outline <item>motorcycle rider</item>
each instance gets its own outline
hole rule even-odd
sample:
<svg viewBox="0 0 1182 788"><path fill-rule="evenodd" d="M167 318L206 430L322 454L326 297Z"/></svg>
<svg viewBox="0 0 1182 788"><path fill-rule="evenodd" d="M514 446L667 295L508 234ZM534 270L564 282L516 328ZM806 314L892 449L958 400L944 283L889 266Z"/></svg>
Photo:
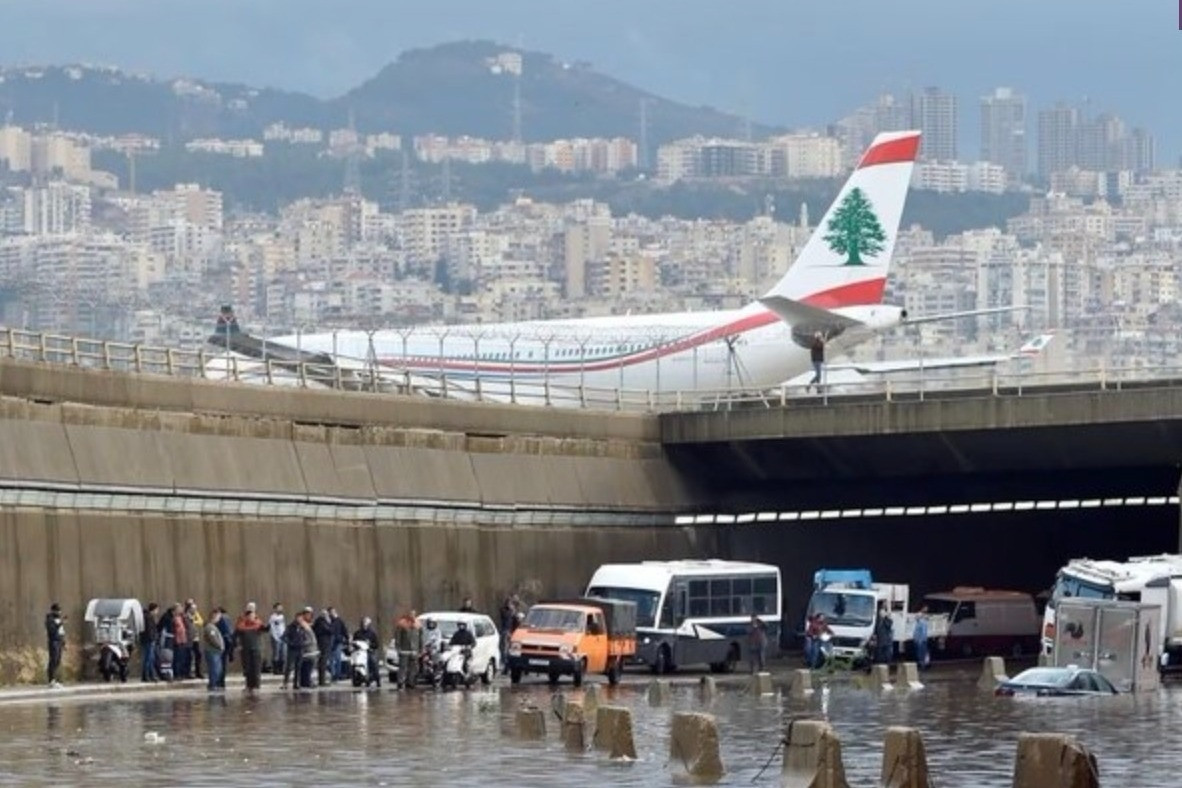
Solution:
<svg viewBox="0 0 1182 788"><path fill-rule="evenodd" d="M371 681L375 682L377 687L381 688L381 672L378 667L378 659L379 637L372 625L371 617L363 617L360 628L353 633L352 641L363 641L368 643L369 647L368 654L368 669Z"/></svg>
<svg viewBox="0 0 1182 788"><path fill-rule="evenodd" d="M442 633L438 628L437 623L432 617L425 621L425 629L422 634L421 667L430 673L435 673L435 665L442 651L443 642Z"/></svg>
<svg viewBox="0 0 1182 788"><path fill-rule="evenodd" d="M457 628L449 642L449 646L454 646L465 647L463 666L464 675L468 674L472 648L476 646L476 640L472 631L467 628L467 622L460 620L457 624Z"/></svg>
<svg viewBox="0 0 1182 788"><path fill-rule="evenodd" d="M435 654L442 650L442 633L438 628L437 623L434 619L430 618L425 621L426 630L423 635L423 651L430 653Z"/></svg>

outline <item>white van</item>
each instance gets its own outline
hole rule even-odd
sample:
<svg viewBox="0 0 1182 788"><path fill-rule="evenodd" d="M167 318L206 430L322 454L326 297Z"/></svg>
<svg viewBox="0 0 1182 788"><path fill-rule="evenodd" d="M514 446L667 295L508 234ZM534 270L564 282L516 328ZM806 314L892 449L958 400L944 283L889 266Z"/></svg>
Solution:
<svg viewBox="0 0 1182 788"><path fill-rule="evenodd" d="M946 655L950 657L1003 656L1018 658L1037 654L1040 647L1041 619L1033 598L1029 593L1006 590L991 590L979 587L957 587L950 591L928 594L923 599L931 614L948 614L950 621L947 637L935 639L933 655Z"/></svg>
<svg viewBox="0 0 1182 788"><path fill-rule="evenodd" d="M472 652L471 665L472 672L480 672L482 684L489 685L495 678L501 665L500 641L497 629L490 617L484 614L460 612L427 612L416 617L422 631L425 631L427 619L435 620L445 646L457 630L459 621L464 621L469 629L475 635L476 644Z"/></svg>

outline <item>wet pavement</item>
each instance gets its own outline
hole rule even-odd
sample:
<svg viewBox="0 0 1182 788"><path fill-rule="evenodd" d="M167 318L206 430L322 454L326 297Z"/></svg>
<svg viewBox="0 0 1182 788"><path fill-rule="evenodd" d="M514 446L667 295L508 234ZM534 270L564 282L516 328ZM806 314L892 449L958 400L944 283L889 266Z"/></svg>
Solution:
<svg viewBox="0 0 1182 788"><path fill-rule="evenodd" d="M514 736L514 711L525 701L549 710L551 691L545 682L448 692L356 691L344 686L291 694L269 683L258 697L246 697L236 676L225 693L210 696L194 682L178 687L103 686L57 690L7 690L0 692L0 785L60 784L253 785L447 785L475 782L483 786L683 785L688 782L668 757L669 721L674 710L703 710L718 717L727 785L780 785L780 760L776 745L790 719L826 717L840 734L848 779L854 787L878 785L884 730L891 725L915 726L923 733L935 784L974 787L1009 785L1020 731L1073 733L1098 756L1102 784L1151 788L1177 785L1182 761L1182 685L1137 697L1054 699L996 698L975 688L976 665L943 669L924 676L925 689L872 693L838 677L827 685L815 677L816 692L806 700L748 694L744 677L722 677L714 700L702 700L695 673L674 678L670 703L650 707L644 690L650 676L634 673L617 689L601 685L601 701L633 709L638 761L613 763L603 752L568 753L557 738L557 721L551 713L545 742L523 742ZM582 694L565 683L559 688L573 699Z"/></svg>

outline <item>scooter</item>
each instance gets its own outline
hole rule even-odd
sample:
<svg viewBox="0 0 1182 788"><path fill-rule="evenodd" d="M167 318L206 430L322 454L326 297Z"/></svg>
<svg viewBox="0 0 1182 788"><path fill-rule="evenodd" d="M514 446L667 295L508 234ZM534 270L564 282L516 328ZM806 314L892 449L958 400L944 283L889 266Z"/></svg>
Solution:
<svg viewBox="0 0 1182 788"><path fill-rule="evenodd" d="M348 657L350 674L353 686L359 688L363 686L369 687L378 677L371 674L369 660L370 646L369 642L362 640L353 640L351 646Z"/></svg>
<svg viewBox="0 0 1182 788"><path fill-rule="evenodd" d="M118 641L105 641L100 644L99 662L98 667L103 680L108 682L118 675L120 682L126 682L132 644L129 631L124 629L122 633L122 639Z"/></svg>
<svg viewBox="0 0 1182 788"><path fill-rule="evenodd" d="M468 690L480 677L472 672L471 660L472 650L470 646L449 646L440 659L444 667L442 685L444 689L463 687Z"/></svg>
<svg viewBox="0 0 1182 788"><path fill-rule="evenodd" d="M390 684L395 687L399 686L401 660L395 639L391 639L386 646L384 661L388 679Z"/></svg>

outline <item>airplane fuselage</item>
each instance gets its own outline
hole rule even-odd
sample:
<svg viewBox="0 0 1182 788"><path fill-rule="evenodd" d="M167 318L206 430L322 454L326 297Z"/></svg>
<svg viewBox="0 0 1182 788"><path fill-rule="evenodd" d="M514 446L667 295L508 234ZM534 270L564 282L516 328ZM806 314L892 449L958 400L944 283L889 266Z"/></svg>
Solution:
<svg viewBox="0 0 1182 788"><path fill-rule="evenodd" d="M514 323L419 327L372 332L350 331L275 338L276 342L309 351L332 354L340 363L362 369L374 361L388 375L408 374L426 379L447 379L450 384L475 390L478 380L482 396L509 395L511 386L514 399L537 394L540 388L636 391L660 394L770 388L812 367L809 349L778 316L758 305L735 310ZM827 354L837 353L873 335L875 329L897 325L902 312L894 307L878 305L840 308L832 311L865 324L832 338L827 344Z"/></svg>

